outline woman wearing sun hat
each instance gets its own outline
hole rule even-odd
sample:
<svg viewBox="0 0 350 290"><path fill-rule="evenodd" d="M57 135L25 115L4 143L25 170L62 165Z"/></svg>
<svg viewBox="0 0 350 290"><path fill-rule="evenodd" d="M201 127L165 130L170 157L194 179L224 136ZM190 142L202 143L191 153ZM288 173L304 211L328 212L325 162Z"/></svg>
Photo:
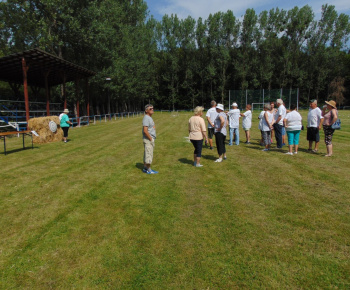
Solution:
<svg viewBox="0 0 350 290"><path fill-rule="evenodd" d="M334 129L332 129L332 125L337 121L338 117L337 111L336 108L336 102L332 100L328 102L326 100L326 104L323 108L322 113L323 118L324 116L323 128L325 136L325 142L327 149L327 154L324 156L328 157L332 156L333 152L332 138L334 131Z"/></svg>
<svg viewBox="0 0 350 290"><path fill-rule="evenodd" d="M222 162L223 159L226 159L225 138L226 139L227 132L226 128L227 122L227 117L224 111L224 106L221 104L217 104L216 109L216 110L218 114L214 122L215 129L215 133L217 149L219 157L215 162Z"/></svg>
<svg viewBox="0 0 350 290"><path fill-rule="evenodd" d="M64 133L63 141L66 143L67 142L68 132L69 128L72 123L69 120L69 119L68 115L69 111L68 109L64 109L62 116L60 120L60 126L62 129Z"/></svg>

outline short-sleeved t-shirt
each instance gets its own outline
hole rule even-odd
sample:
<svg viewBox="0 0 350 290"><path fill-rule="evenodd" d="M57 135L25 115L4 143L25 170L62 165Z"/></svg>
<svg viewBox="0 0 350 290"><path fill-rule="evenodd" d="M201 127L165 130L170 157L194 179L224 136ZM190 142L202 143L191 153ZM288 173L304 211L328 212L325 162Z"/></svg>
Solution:
<svg viewBox="0 0 350 290"><path fill-rule="evenodd" d="M201 133L206 131L205 120L199 116L192 116L189 120L189 132L190 130L189 139L192 140L202 140L203 138L203 134Z"/></svg>
<svg viewBox="0 0 350 290"><path fill-rule="evenodd" d="M240 110L238 109L232 109L226 114L228 114L229 120L229 124L230 128L238 128L239 126L239 118L241 117L240 114Z"/></svg>
<svg viewBox="0 0 350 290"><path fill-rule="evenodd" d="M219 129L221 125L221 121L220 117L222 117L224 120L224 124L220 132L224 135L226 136L227 134L226 125L227 121L227 117L225 113L224 112L220 112L222 113L219 113L215 120L214 124L215 126L215 133L220 131L217 130Z"/></svg>
<svg viewBox="0 0 350 290"><path fill-rule="evenodd" d="M252 124L252 114L251 110L247 110L244 114L243 112L244 118L243 116L242 127L245 129L250 129Z"/></svg>
<svg viewBox="0 0 350 290"><path fill-rule="evenodd" d="M281 117L281 118L279 122L278 123L279 125L283 125L283 121L286 115L286 109L284 105L282 103L278 108L278 110L275 116L275 120L277 120L280 115Z"/></svg>
<svg viewBox="0 0 350 290"><path fill-rule="evenodd" d="M319 127L321 119L323 119L322 112L317 106L315 109L310 109L308 113L307 126L308 127Z"/></svg>
<svg viewBox="0 0 350 290"><path fill-rule="evenodd" d="M63 114L60 121L60 126L61 128L66 127L70 127L70 125L66 122L69 121L69 118L67 114Z"/></svg>
<svg viewBox="0 0 350 290"><path fill-rule="evenodd" d="M293 110L286 115L285 119L287 120L286 125L287 125L286 130L287 131L292 131L301 130L302 124L302 118L300 114L297 111Z"/></svg>
<svg viewBox="0 0 350 290"><path fill-rule="evenodd" d="M148 132L154 140L155 138L156 140L156 135L155 124L152 118L148 115L144 115L143 121L142 123L143 127L148 127ZM144 139L148 139L145 134L142 127L142 134Z"/></svg>
<svg viewBox="0 0 350 290"><path fill-rule="evenodd" d="M216 108L211 108L207 111L206 116L206 117L210 117L209 118L213 124L218 114L216 110ZM208 128L213 128L209 122L208 123Z"/></svg>
<svg viewBox="0 0 350 290"><path fill-rule="evenodd" d="M262 130L263 119L264 117L265 111L261 111L261 112L258 118L259 120L259 130Z"/></svg>

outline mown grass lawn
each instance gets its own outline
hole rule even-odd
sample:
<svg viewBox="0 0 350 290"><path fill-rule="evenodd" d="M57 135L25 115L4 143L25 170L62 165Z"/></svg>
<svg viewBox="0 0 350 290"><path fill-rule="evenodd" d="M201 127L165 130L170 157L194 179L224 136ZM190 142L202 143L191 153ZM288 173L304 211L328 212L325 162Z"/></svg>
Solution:
<svg viewBox="0 0 350 290"><path fill-rule="evenodd" d="M252 145L246 145L243 130L240 138L242 143L238 146L227 147L228 160L222 163L213 163L217 156L215 150L203 149L202 168L193 168L192 163L193 147L186 139L189 113L172 114L156 112L153 116L157 127L157 136L153 169L160 171L156 176L141 173L143 150L141 132L141 117L114 121L69 130L70 142L35 145L34 150L21 150L21 140L16 138L8 140L9 155L0 154L1 173L0 196L0 288L153 288L157 289L268 288L350 288L350 188L349 184L350 150L350 111L340 111L343 129L334 133L334 157L328 158L322 156L327 152L322 139L319 154L307 153L306 131L302 132L300 149L298 156L288 156L277 150L263 152L258 144L257 111L253 116Z"/></svg>

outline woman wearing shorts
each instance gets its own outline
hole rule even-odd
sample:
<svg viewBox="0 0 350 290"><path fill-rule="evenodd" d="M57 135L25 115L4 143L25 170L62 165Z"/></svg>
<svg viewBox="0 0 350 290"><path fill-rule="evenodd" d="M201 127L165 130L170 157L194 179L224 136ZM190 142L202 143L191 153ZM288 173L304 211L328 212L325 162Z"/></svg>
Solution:
<svg viewBox="0 0 350 290"><path fill-rule="evenodd" d="M293 155L293 145L294 147L294 154L298 154L298 147L299 143L300 131L302 127L302 118L300 114L296 111L297 106L295 104L291 104L289 113L287 113L285 119L283 120L284 126L286 130L287 136L288 136L289 150L286 154L291 155Z"/></svg>
<svg viewBox="0 0 350 290"><path fill-rule="evenodd" d="M250 131L252 124L252 118L251 105L249 104L247 104L246 108L246 112L240 114L243 118L242 125L244 132L245 130L246 140L245 144L251 144L250 141Z"/></svg>

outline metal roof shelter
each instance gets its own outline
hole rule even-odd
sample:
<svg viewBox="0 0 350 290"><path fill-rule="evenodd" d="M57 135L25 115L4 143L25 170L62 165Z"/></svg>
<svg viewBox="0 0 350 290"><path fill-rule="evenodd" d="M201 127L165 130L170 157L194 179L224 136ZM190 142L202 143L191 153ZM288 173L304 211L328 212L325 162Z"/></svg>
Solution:
<svg viewBox="0 0 350 290"><path fill-rule="evenodd" d="M47 110L47 115L50 115L49 106L50 93L49 87L63 84L64 90L64 100L65 98L64 108L66 108L66 97L65 86L66 82L75 81L77 92L79 79L88 78L95 75L95 72L91 71L48 53L40 49L38 48L10 55L0 58L0 80L15 83L24 84L24 93L26 105L26 118L28 123L29 117L28 85L46 88ZM77 100L77 112L79 118L79 100ZM89 113L89 100L88 102L88 115Z"/></svg>

